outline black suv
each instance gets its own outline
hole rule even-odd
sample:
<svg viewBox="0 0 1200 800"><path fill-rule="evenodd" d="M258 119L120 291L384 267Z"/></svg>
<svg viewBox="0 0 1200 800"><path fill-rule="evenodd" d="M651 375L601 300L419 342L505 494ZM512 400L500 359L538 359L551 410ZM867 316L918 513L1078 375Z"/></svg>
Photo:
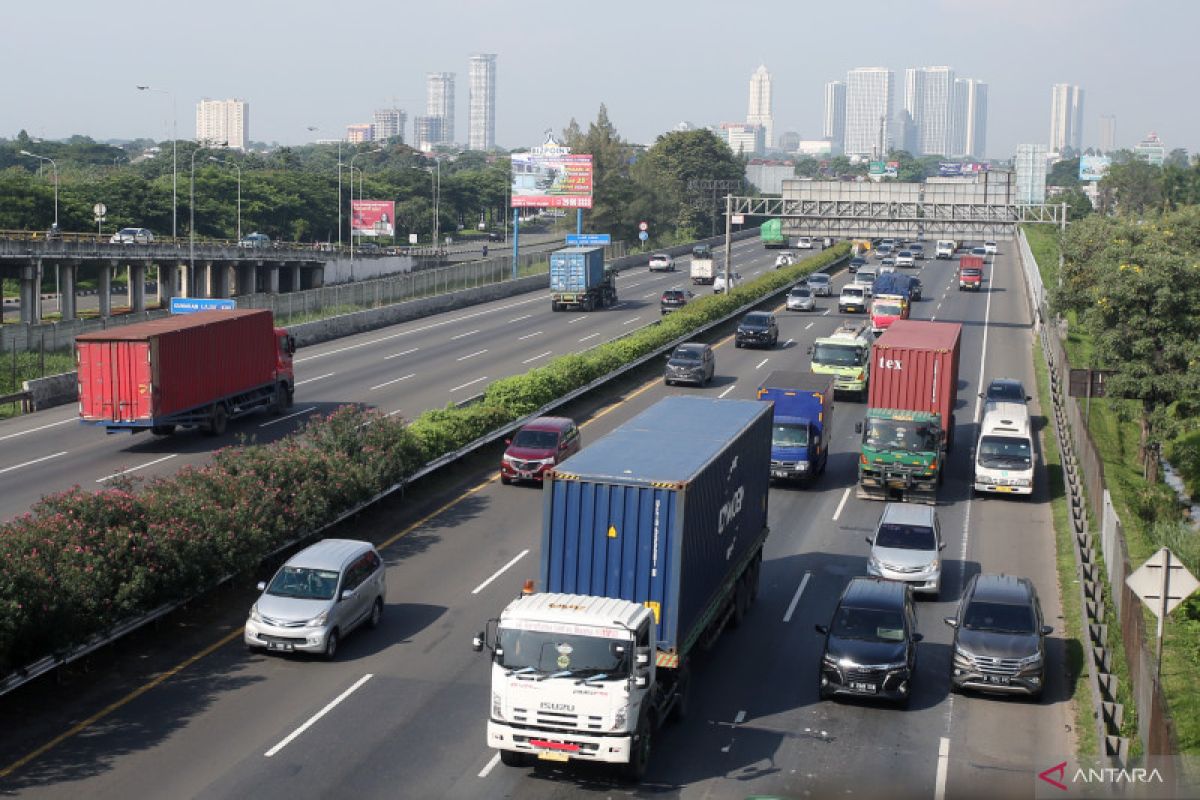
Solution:
<svg viewBox="0 0 1200 800"><path fill-rule="evenodd" d="M678 289L669 289L663 291L660 300L660 311L662 315L681 309L685 306L694 295L689 291Z"/></svg>
<svg viewBox="0 0 1200 800"><path fill-rule="evenodd" d="M825 637L819 674L819 696L823 700L842 695L888 699L907 706L916 667L916 644L923 638L916 630L916 616L911 587L906 584L872 577L856 577L850 581L839 600L829 626L815 625L816 631Z"/></svg>
<svg viewBox="0 0 1200 800"><path fill-rule="evenodd" d="M669 386L680 382L693 383L700 386L706 385L715 375L715 354L711 346L702 342L687 342L679 345L669 357L664 374L664 383Z"/></svg>
<svg viewBox="0 0 1200 800"><path fill-rule="evenodd" d="M946 624L955 628L951 674L951 691L971 689L987 692L1040 696L1045 683L1045 652L1044 637L1052 633L1053 628L1044 624L1036 590L1029 579L1004 575L977 574L968 583L956 616L945 618Z"/></svg>
<svg viewBox="0 0 1200 800"><path fill-rule="evenodd" d="M738 325L735 335L735 347L740 348L746 346L759 346L774 347L777 343L779 335L776 319L774 313L763 311L755 311L747 314Z"/></svg>

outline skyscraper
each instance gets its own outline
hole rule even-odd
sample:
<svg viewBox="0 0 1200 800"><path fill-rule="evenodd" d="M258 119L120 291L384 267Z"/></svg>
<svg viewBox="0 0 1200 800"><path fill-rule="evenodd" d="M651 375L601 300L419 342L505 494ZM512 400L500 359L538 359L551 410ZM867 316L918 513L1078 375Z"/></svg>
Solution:
<svg viewBox="0 0 1200 800"><path fill-rule="evenodd" d="M833 153L838 154L844 151L846 127L846 83L842 81L829 81L825 86L823 137L830 140Z"/></svg>
<svg viewBox="0 0 1200 800"><path fill-rule="evenodd" d="M495 103L496 81L496 54L477 54L470 57L469 66L468 144L469 150L489 150L495 147Z"/></svg>
<svg viewBox="0 0 1200 800"><path fill-rule="evenodd" d="M1116 119L1114 115L1102 115L1100 118L1100 125L1099 148L1103 153L1108 153L1116 150Z"/></svg>
<svg viewBox="0 0 1200 800"><path fill-rule="evenodd" d="M416 116L414 120L414 129L413 146L424 152L431 152L436 145L440 144L443 140L442 125L445 118L438 116Z"/></svg>
<svg viewBox="0 0 1200 800"><path fill-rule="evenodd" d="M426 117L441 117L440 130L441 138L433 143L438 144L454 144L455 89L455 73L448 72L427 73L427 94Z"/></svg>
<svg viewBox="0 0 1200 800"><path fill-rule="evenodd" d="M1051 150L1061 153L1069 146L1077 151L1081 151L1082 137L1083 91L1078 85L1062 84L1055 84L1052 89L1050 137L1049 146Z"/></svg>
<svg viewBox="0 0 1200 800"><path fill-rule="evenodd" d="M248 149L249 137L249 110L247 102L239 99L213 100L205 98L198 103L196 109L196 140L201 143L206 143L210 146L224 146L244 151Z"/></svg>
<svg viewBox="0 0 1200 800"><path fill-rule="evenodd" d="M397 108L384 108L374 111L374 138L381 141L385 141L397 137L403 143L408 114L404 110Z"/></svg>
<svg viewBox="0 0 1200 800"><path fill-rule="evenodd" d="M846 155L882 159L889 151L891 142L889 128L893 115L893 94L894 72L882 67L854 68L847 73L845 96L846 111L844 151Z"/></svg>
<svg viewBox="0 0 1200 800"><path fill-rule="evenodd" d="M762 126L765 144L767 148L775 144L773 137L773 110L771 77L764 64L759 66L750 79L749 92L749 105L747 119L747 124Z"/></svg>
<svg viewBox="0 0 1200 800"><path fill-rule="evenodd" d="M955 79L954 87L952 139L950 155L956 157L971 156L978 159L986 158L987 96L988 84L975 79Z"/></svg>
<svg viewBox="0 0 1200 800"><path fill-rule="evenodd" d="M954 85L954 74L951 68L943 66L906 69L904 107L911 117L915 130L915 155L925 155L930 154L949 155L951 150L952 116L951 110Z"/></svg>

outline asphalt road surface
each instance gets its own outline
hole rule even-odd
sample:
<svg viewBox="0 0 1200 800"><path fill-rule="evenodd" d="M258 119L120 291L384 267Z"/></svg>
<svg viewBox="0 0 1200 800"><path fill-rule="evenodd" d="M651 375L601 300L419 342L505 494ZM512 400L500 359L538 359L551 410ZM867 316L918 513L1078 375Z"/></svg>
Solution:
<svg viewBox="0 0 1200 800"><path fill-rule="evenodd" d="M488 659L470 651L470 639L538 570L541 501L538 487L500 486L493 469L464 464L460 492L412 500L423 507L450 506L409 523L412 513L379 523L388 570L388 604L381 628L348 638L334 662L246 653L240 645L234 608L217 624L162 634L201 641L179 670L138 692L127 674L106 676L69 701L48 702L42 711L16 701L0 718L0 788L24 797L267 798L381 797L526 798L637 796L740 798L755 795L798 797L1033 797L1037 772L1074 753L1064 648L1058 629L1049 641L1048 686L1040 702L948 694L951 630L945 626L967 578L980 571L1025 575L1037 585L1048 625L1063 628L1044 472L1032 499L972 498L967 478L980 409L975 399L981 383L995 376L1014 376L1033 386L1030 320L1015 252L1002 252L988 271L984 292L958 293L951 282L955 262L924 261L920 271L927 299L915 304L913 317L964 323L956 443L938 510L946 540L941 597L918 603L919 653L914 695L909 709L816 698L821 640L812 625L827 622L845 581L866 571L867 536L883 505L854 498L859 403L838 401L827 473L811 488L774 487L759 598L743 624L694 665L691 715L658 735L647 780L639 787L623 785L597 766L507 769L484 744L489 695ZM478 389L452 387L482 374L490 379L538 360L609 336L658 313L651 295L685 279L638 272L621 277L623 309L603 314L550 314L544 297L517 299L334 343L302 354L300 409L367 397L384 408L408 413ZM717 377L707 388L667 388L658 378L614 391L608 404L582 422L585 445L670 393L752 399L759 380L774 368L808 369L807 344L840 324L835 299L822 298L815 313L780 313L781 345L773 350L736 350L727 336L717 345ZM113 441L100 438L85 448L72 447L72 470L112 470ZM737 248L743 275L765 268L771 258L756 242ZM371 388L413 372L403 392ZM22 736L15 707L41 721ZM64 425L44 430L75 440L81 433ZM14 769L13 764L48 741L52 746ZM128 464L158 453L121 454ZM207 445L175 460L203 458Z"/></svg>

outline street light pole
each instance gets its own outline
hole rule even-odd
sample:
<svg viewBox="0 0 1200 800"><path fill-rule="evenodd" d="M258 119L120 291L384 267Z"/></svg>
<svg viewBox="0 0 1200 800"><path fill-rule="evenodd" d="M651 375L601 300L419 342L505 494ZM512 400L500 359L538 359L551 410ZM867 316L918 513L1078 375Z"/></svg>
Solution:
<svg viewBox="0 0 1200 800"><path fill-rule="evenodd" d="M177 132L177 107L175 93L171 91L153 88L148 85L139 85L135 88L141 91L150 91L170 95L172 104L172 238L177 240L177 143L178 139Z"/></svg>
<svg viewBox="0 0 1200 800"><path fill-rule="evenodd" d="M376 148L371 150L357 153L352 156L350 160L349 168L351 175L351 201L353 204L353 179L354 161L360 156L366 154L381 153L383 148ZM354 233L353 226L353 215L350 236L350 263L351 281L353 278L354 242L353 237ZM339 185L339 221L341 212L340 193L340 182ZM340 166L341 162L339 157L339 178L340 176ZM340 221L339 223L339 237L340 235Z"/></svg>
<svg viewBox="0 0 1200 800"><path fill-rule="evenodd" d="M190 214L189 237L189 296L194 297L194 282L195 278L194 261L195 229L195 159L197 154L203 150L208 149L207 145L200 144L192 151L190 169L190 191L189 210ZM219 145L224 147L226 142Z"/></svg>
<svg viewBox="0 0 1200 800"><path fill-rule="evenodd" d="M240 243L243 237L242 232L242 217L241 210L242 206L241 197L242 170L239 164L232 161L219 159L213 156L209 156L207 160L217 163L219 163L234 167L237 171L237 241Z"/></svg>
<svg viewBox="0 0 1200 800"><path fill-rule="evenodd" d="M53 168L54 184L54 229L57 233L59 223L58 204L59 182L57 166L56 162L51 158L35 154L25 150L21 150L19 154L50 162Z"/></svg>

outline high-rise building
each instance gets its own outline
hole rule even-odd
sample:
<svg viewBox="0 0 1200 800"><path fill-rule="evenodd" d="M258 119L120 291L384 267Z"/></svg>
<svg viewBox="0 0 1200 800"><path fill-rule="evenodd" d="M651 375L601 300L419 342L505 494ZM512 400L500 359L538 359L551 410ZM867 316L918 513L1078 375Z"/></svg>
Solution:
<svg viewBox="0 0 1200 800"><path fill-rule="evenodd" d="M724 138L735 155L742 155L751 156L765 151L765 129L760 125L748 123L722 123L721 130Z"/></svg>
<svg viewBox="0 0 1200 800"><path fill-rule="evenodd" d="M436 73L427 73L427 93L426 116L443 118L440 125L441 137L435 144L454 144L455 88L455 73L449 72L438 72Z"/></svg>
<svg viewBox="0 0 1200 800"><path fill-rule="evenodd" d="M793 131L785 131L778 136L778 149L789 153L794 152L798 149L801 138L799 132Z"/></svg>
<svg viewBox="0 0 1200 800"><path fill-rule="evenodd" d="M376 109L373 116L374 122L374 137L383 142L397 137L403 143L407 119L407 114L404 110L397 108Z"/></svg>
<svg viewBox="0 0 1200 800"><path fill-rule="evenodd" d="M1016 203L1026 205L1037 205L1045 202L1045 191L1047 168L1047 146L1040 144L1023 144L1018 145L1014 161L1017 189Z"/></svg>
<svg viewBox="0 0 1200 800"><path fill-rule="evenodd" d="M477 54L470 57L469 67L468 144L469 150L492 150L495 145L496 54Z"/></svg>
<svg viewBox="0 0 1200 800"><path fill-rule="evenodd" d="M954 83L953 116L951 151L949 155L956 157L972 156L977 159L986 159L987 96L988 84L974 79L956 79Z"/></svg>
<svg viewBox="0 0 1200 800"><path fill-rule="evenodd" d="M1100 118L1100 125L1099 148L1101 152L1108 153L1116 150L1116 119L1114 115L1102 115Z"/></svg>
<svg viewBox="0 0 1200 800"><path fill-rule="evenodd" d="M892 147L889 126L893 120L893 94L894 72L882 67L861 67L850 70L847 74L845 97L846 110L844 151L846 155L880 159L884 158Z"/></svg>
<svg viewBox="0 0 1200 800"><path fill-rule="evenodd" d="M346 134L345 141L352 144L359 144L374 141L376 137L376 133L374 125L370 123L361 123L346 125Z"/></svg>
<svg viewBox="0 0 1200 800"><path fill-rule="evenodd" d="M774 143L773 134L773 116L772 83L770 74L764 65L760 65L751 77L749 87L749 102L747 120L747 124L761 126L763 130L764 146Z"/></svg>
<svg viewBox="0 0 1200 800"><path fill-rule="evenodd" d="M1055 84L1052 89L1050 137L1049 146L1051 150L1062 153L1068 146L1078 152L1082 149L1083 90L1078 85L1062 84Z"/></svg>
<svg viewBox="0 0 1200 800"><path fill-rule="evenodd" d="M900 108L896 113L890 128L892 145L891 149L903 150L914 155L920 155L918 128L908 109Z"/></svg>
<svg viewBox="0 0 1200 800"><path fill-rule="evenodd" d="M846 83L842 81L830 81L825 84L823 137L830 140L834 153L841 153L844 149L846 126Z"/></svg>
<svg viewBox="0 0 1200 800"><path fill-rule="evenodd" d="M952 148L952 101L955 80L953 70L945 65L932 67L910 68L905 71L904 109L908 112L914 126L916 139L914 155L949 155Z"/></svg>
<svg viewBox="0 0 1200 800"><path fill-rule="evenodd" d="M416 116L414 120L414 129L413 146L423 152L430 152L443 141L442 125L445 118L438 116Z"/></svg>
<svg viewBox="0 0 1200 800"><path fill-rule="evenodd" d="M209 146L223 146L244 151L249 147L249 103L240 99L216 100L205 98L198 103L196 109L196 140Z"/></svg>
<svg viewBox="0 0 1200 800"><path fill-rule="evenodd" d="M1135 156L1151 165L1160 167L1164 164L1166 156L1166 147L1155 132L1151 132L1133 148Z"/></svg>

